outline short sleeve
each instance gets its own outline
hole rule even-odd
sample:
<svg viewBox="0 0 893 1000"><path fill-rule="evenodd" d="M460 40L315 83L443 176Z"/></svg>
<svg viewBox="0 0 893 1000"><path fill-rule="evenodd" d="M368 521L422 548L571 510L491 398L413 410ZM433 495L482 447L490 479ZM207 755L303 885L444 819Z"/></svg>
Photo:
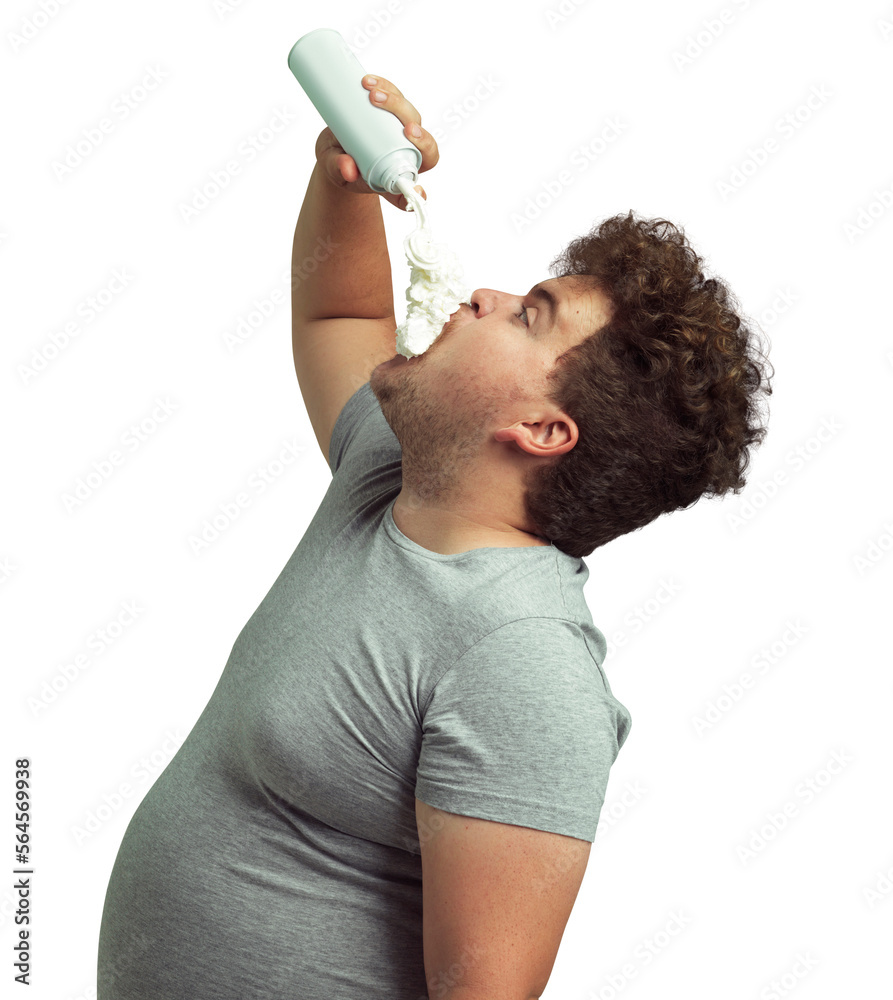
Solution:
<svg viewBox="0 0 893 1000"><path fill-rule="evenodd" d="M330 441L329 460L333 478L340 474L341 479L349 478L355 485L361 483L382 469L399 470L401 466L402 452L398 441L382 412L377 398L372 391L370 383L366 381L349 399L336 420Z"/></svg>
<svg viewBox="0 0 893 1000"><path fill-rule="evenodd" d="M360 429L377 404L368 381L358 389L345 404L337 418L331 434L329 459L333 475L336 473L352 443L356 440Z"/></svg>
<svg viewBox="0 0 893 1000"><path fill-rule="evenodd" d="M423 715L423 733L415 791L420 800L445 811L567 835L593 842L611 767L629 731L631 720L627 709L611 695L578 626L570 621L547 618L529 618L503 625L477 642L437 680Z"/></svg>

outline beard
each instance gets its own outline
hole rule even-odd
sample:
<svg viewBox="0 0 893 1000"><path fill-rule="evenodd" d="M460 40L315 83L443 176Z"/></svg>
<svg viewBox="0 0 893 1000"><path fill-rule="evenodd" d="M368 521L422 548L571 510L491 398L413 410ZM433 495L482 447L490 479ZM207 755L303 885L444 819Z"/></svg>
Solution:
<svg viewBox="0 0 893 1000"><path fill-rule="evenodd" d="M384 416L401 446L403 487L412 498L425 505L440 505L463 496L473 484L470 474L488 436L488 421L494 414L480 399L480 393L458 384L445 385L443 376L424 364L425 354L416 358L376 367L370 378L370 387L379 403Z"/></svg>

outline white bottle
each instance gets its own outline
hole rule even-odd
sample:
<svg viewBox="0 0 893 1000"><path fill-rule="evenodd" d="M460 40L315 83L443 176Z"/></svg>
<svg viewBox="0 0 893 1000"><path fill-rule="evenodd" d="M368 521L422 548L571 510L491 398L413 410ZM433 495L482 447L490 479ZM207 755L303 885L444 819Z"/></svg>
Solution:
<svg viewBox="0 0 893 1000"><path fill-rule="evenodd" d="M333 29L320 28L303 35L292 47L288 56L289 68L343 148L356 162L361 175L370 188L378 192L405 193L417 184L422 154L403 134L403 126L395 115L370 103L370 92L361 84L366 73L340 33Z"/></svg>

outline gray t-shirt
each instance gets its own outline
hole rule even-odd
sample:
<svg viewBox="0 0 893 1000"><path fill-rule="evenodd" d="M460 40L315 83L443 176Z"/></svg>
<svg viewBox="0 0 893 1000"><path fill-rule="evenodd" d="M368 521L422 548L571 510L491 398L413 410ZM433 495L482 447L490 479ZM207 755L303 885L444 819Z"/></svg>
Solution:
<svg viewBox="0 0 893 1000"><path fill-rule="evenodd" d="M440 809L593 841L611 766L631 727L629 711L613 697L601 665L607 644L590 616L582 591L590 570L556 547L485 548L452 555L433 553L401 534L391 510L401 486L401 449L367 383L350 398L335 424L331 448L333 479L314 518L278 578L237 637L218 684L188 737L144 797L126 830L107 888L99 939L97 1000L422 1000L427 997L422 943L422 874L414 797Z"/></svg>

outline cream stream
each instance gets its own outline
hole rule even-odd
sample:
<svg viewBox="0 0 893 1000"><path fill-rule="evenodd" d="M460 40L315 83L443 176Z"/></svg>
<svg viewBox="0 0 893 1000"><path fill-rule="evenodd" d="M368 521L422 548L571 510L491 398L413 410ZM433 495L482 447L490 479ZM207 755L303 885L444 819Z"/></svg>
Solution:
<svg viewBox="0 0 893 1000"><path fill-rule="evenodd" d="M456 255L445 244L434 244L429 226L425 200L412 184L401 177L396 183L416 215L417 227L404 239L404 250L411 269L410 284L406 292L408 307L406 319L397 329L396 352L408 358L423 354L438 337L444 325L463 302L470 304L471 291L465 286L463 270Z"/></svg>

